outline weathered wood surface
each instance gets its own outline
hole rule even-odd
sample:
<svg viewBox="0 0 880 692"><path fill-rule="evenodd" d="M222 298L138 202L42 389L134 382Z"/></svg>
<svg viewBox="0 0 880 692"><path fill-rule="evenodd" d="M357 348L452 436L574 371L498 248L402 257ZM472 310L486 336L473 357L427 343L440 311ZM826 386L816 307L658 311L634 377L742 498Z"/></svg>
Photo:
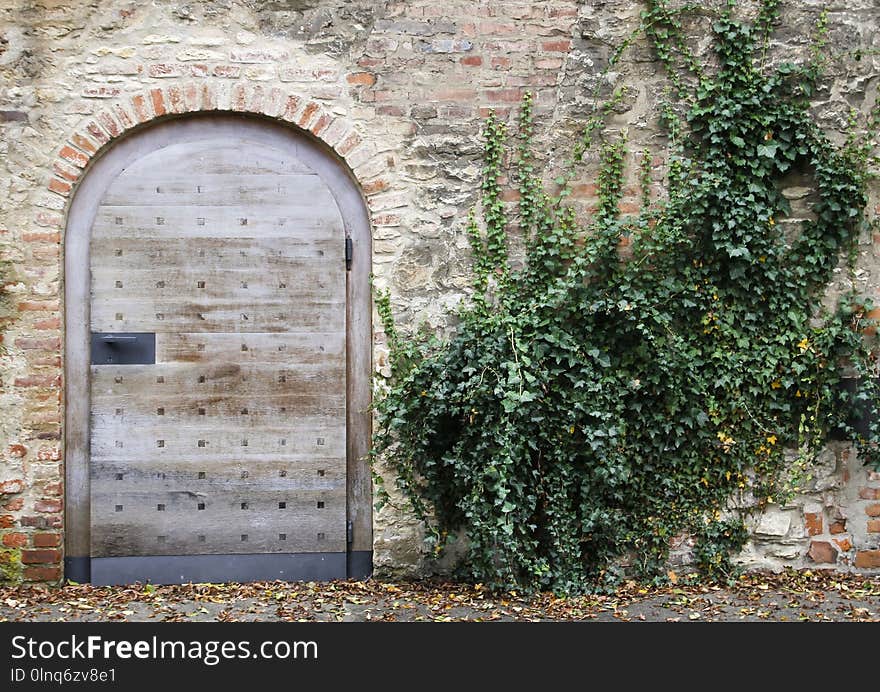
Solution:
<svg viewBox="0 0 880 692"><path fill-rule="evenodd" d="M262 175L269 173L280 175L308 174L314 172L296 153L287 147L279 148L251 139L237 137L232 140L228 138L210 138L179 142L163 147L140 158L126 169L129 175L155 176L157 171L187 173L193 175L207 174Z"/></svg>
<svg viewBox="0 0 880 692"><path fill-rule="evenodd" d="M102 206L128 206L136 199L139 205L162 207L186 206L196 208L204 206L220 206L259 205L260 210L267 205L307 207L320 200L327 200L327 188L318 176L313 174L286 175L270 174L217 174L213 173L195 174L187 172L168 175L155 172L148 175L123 173L102 200Z"/></svg>
<svg viewBox="0 0 880 692"><path fill-rule="evenodd" d="M276 363L289 367L305 365L323 365L328 358L345 358L345 336L344 332L268 333L216 334L208 333L177 333L157 334L156 349L157 362L172 363L213 364L227 362L236 362L243 366L252 363L271 365Z"/></svg>
<svg viewBox="0 0 880 692"><path fill-rule="evenodd" d="M197 239L174 236L159 238L140 238L123 233L91 244L91 259L92 271L123 270L150 270L159 271L169 268L181 270L185 268L209 266L213 269L247 271L297 270L305 260L328 259L328 270L337 270L344 261L344 242L337 237L323 239L257 238L220 238L206 237Z"/></svg>
<svg viewBox="0 0 880 692"><path fill-rule="evenodd" d="M91 230L91 329L96 332L156 332L156 365L91 366L91 551L96 556L345 551L347 416L346 286L343 219L329 188L310 168L266 147L199 142L169 146L149 154L123 171L104 193Z"/></svg>
<svg viewBox="0 0 880 692"><path fill-rule="evenodd" d="M195 297L190 299L158 298L146 298L142 300L99 298L92 302L91 331L100 332L160 332L193 331L201 324L206 332L234 333L263 331L270 332L333 330L345 329L344 300L296 299L292 297L286 300L280 296L274 300L244 302L222 297L216 299Z"/></svg>
<svg viewBox="0 0 880 692"><path fill-rule="evenodd" d="M170 207L100 205L93 228L93 241L106 242L121 234L130 237L155 238L171 237L210 238L289 238L297 240L341 237L339 213L331 197L313 199L308 208L290 207L282 204L196 207L191 205Z"/></svg>

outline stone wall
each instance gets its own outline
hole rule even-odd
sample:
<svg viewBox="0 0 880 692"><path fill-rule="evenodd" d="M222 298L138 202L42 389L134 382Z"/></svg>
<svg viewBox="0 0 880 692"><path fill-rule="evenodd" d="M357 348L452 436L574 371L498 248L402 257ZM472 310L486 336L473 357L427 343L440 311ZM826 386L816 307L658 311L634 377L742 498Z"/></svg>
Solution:
<svg viewBox="0 0 880 692"><path fill-rule="evenodd" d="M536 94L542 145L550 171L567 156L578 122L592 102L592 94L627 84L626 96L611 118L611 127L627 130L632 152L652 151L660 195L665 141L657 129L655 108L664 81L646 45L636 42L617 71L603 76L610 51L638 25L640 4L626 0L519 2L514 1L242 0L155 0L4 0L0 12L0 254L8 263L4 271L3 351L0 355L0 566L29 580L58 581L63 548L63 238L68 201L89 162L115 139L154 120L193 111L240 111L280 120L312 132L343 156L360 183L372 215L376 284L391 289L400 323L446 327L444 309L460 301L469 283L464 220L479 187L480 122L491 108L508 117L526 89ZM830 447L811 486L790 505L773 509L756 522L754 538L742 559L755 566L824 564L880 570L880 475L867 473L847 446ZM825 127L841 131L850 106L865 112L875 101L880 71L878 17L874 0L828 5L831 46L836 50L861 49L861 59L831 64L833 79L815 107ZM418 523L390 507L375 515L375 567L385 573L437 569L423 554ZM770 59L806 54L810 30L823 4L802 0L789 6ZM880 285L879 238L864 238L857 281L876 294ZM573 197L585 213L596 202L589 161ZM387 367L382 333L375 334L374 360L379 371ZM621 211L637 210L634 175ZM694 42L706 48L705 19L693 25Z"/></svg>

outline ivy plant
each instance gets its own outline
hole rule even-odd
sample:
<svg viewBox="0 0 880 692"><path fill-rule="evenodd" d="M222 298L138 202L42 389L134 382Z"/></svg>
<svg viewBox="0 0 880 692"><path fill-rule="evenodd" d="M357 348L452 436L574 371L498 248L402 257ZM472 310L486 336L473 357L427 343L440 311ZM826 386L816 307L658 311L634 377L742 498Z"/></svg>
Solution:
<svg viewBox="0 0 880 692"><path fill-rule="evenodd" d="M835 430L856 440L865 463L878 465L876 424L858 434L851 425L875 394L872 343L864 334L870 302L848 293L833 310L822 306L835 267L852 260L866 222L866 193L877 114L843 145L836 146L811 117L810 100L822 75L818 51L803 65L766 66L766 47L778 14L778 0L764 0L756 22L739 21L729 6L712 24L715 58L711 70L687 48L680 15L661 0L648 0L641 27L670 76L670 100L662 110L669 139L668 198L650 200L650 169L641 170L644 209L635 217L617 212L624 187L626 143L600 126L607 106L598 106L573 154L573 167L594 147L601 162L597 179L598 205L586 226L568 202L570 174L548 183L533 151L535 124L531 97L525 97L512 132L493 114L485 124L481 203L466 226L473 252L473 297L458 311L456 332L445 341L401 334L395 327L388 293L378 294L379 311L390 343L392 374L376 406L378 422L372 455L385 463L440 547L449 535L464 534L468 552L462 566L466 577L500 588L584 592L614 580L624 566L640 578L662 578L671 540L684 533L696 537L695 564L710 578L732 574L730 555L744 543L743 507L760 508L799 488L790 476L793 456L806 466ZM814 194L810 220L785 223L791 211L781 185L792 171L811 177ZM525 257L510 258L508 233L514 225L524 237ZM632 254L622 261L617 245L628 236ZM519 195L515 208L503 201L508 185ZM857 387L842 387L843 375L859 376Z"/></svg>

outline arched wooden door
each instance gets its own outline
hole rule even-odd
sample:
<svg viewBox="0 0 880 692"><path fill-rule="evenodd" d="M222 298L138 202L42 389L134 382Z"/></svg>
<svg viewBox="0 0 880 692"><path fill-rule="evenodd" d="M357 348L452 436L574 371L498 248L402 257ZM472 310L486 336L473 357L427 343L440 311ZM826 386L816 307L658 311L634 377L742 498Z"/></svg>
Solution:
<svg viewBox="0 0 880 692"><path fill-rule="evenodd" d="M364 238L352 230L367 219L352 184L336 162L306 138L259 121L217 116L167 122L117 145L89 173L72 206L67 245L68 501L68 573L85 570L93 583L220 581L342 578L365 570L363 551L353 550L354 514L362 519L366 508L357 506L364 487L355 488L366 435L363 352L368 314L356 317L351 272L368 270Z"/></svg>

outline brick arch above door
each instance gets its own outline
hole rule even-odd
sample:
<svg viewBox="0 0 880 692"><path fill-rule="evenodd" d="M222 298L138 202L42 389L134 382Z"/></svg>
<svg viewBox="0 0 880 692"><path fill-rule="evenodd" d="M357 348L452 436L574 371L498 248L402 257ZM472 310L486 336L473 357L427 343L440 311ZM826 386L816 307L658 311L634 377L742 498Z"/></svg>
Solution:
<svg viewBox="0 0 880 692"><path fill-rule="evenodd" d="M156 121L192 113L238 113L264 117L296 128L317 139L343 160L366 198L389 191L389 183L381 174L381 165L377 165L380 149L385 148L372 141L347 118L334 114L316 100L275 87L270 88L244 83L229 84L210 81L187 81L166 86L148 88L115 101L80 122L57 150L46 187L56 201L49 201L37 212L39 225L45 225L42 218L47 208L61 211L67 207L67 201L88 168L115 141Z"/></svg>

